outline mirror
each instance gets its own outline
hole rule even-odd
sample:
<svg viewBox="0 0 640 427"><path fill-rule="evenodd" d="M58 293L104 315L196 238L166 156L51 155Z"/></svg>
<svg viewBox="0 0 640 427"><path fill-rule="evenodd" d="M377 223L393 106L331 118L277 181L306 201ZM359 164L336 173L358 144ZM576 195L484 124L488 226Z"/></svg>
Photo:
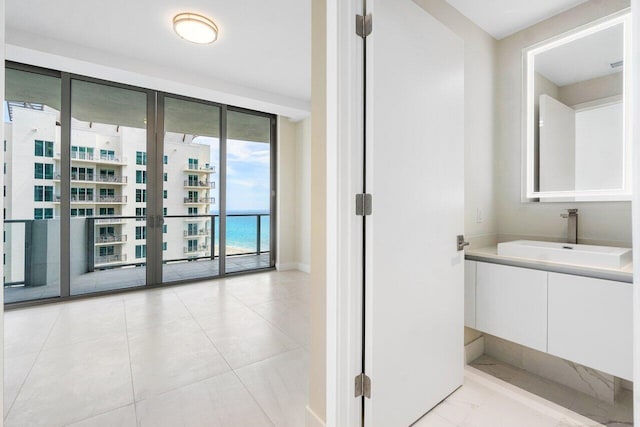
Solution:
<svg viewBox="0 0 640 427"><path fill-rule="evenodd" d="M526 49L524 53L525 86L524 151L524 198L529 201L580 201L631 200L631 139L628 131L630 72L630 14L626 12L588 25Z"/></svg>

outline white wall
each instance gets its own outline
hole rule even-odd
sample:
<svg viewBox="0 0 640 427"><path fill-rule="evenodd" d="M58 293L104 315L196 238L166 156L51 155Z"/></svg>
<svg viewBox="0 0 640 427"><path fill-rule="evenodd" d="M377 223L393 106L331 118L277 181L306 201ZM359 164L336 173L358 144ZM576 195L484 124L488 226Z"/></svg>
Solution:
<svg viewBox="0 0 640 427"><path fill-rule="evenodd" d="M496 164L494 159L496 122L495 115L495 80L496 40L491 36L443 0L415 0L416 3L462 38L465 44L465 106L464 110L465 138L465 153L464 164L452 165L465 174L465 236L472 246L483 246L493 243L498 227L495 203L494 171Z"/></svg>
<svg viewBox="0 0 640 427"><path fill-rule="evenodd" d="M622 95L623 91L623 72L616 73L576 83L558 88L558 99L567 105L571 106L582 103L601 99L617 95Z"/></svg>
<svg viewBox="0 0 640 427"><path fill-rule="evenodd" d="M327 361L326 352L327 320L326 311L327 303L326 210L326 187L327 101L327 0L312 0L312 54L311 153L311 241L311 285L309 371L309 387L306 425L309 427L323 423L326 419L327 414L326 383Z"/></svg>
<svg viewBox="0 0 640 427"><path fill-rule="evenodd" d="M278 249L276 266L278 270L287 270L296 269L309 272L310 254L310 118L298 122L294 122L284 117L279 117L278 124L278 147L277 151L278 165L277 175L278 189Z"/></svg>
<svg viewBox="0 0 640 427"><path fill-rule="evenodd" d="M498 42L497 87L497 125L496 182L498 238L504 240L519 236L555 239L566 237L566 219L559 218L566 208L579 207L579 238L584 242L598 242L627 246L631 245L631 206L629 202L585 203L521 203L521 139L522 49L564 32L585 24L629 6L629 0L592 0L513 35Z"/></svg>
<svg viewBox="0 0 640 427"><path fill-rule="evenodd" d="M295 252L297 256L297 268L302 271L310 272L310 256L311 245L310 241L311 225L311 117L301 121L296 124L296 187L296 233Z"/></svg>
<svg viewBox="0 0 640 427"><path fill-rule="evenodd" d="M296 170L295 166L296 134L295 124L286 118L279 116L278 121L277 152L277 227L278 232L277 241L277 261L276 266L278 270L285 270L294 269L296 265L295 242L296 220L295 205L296 207L295 176Z"/></svg>

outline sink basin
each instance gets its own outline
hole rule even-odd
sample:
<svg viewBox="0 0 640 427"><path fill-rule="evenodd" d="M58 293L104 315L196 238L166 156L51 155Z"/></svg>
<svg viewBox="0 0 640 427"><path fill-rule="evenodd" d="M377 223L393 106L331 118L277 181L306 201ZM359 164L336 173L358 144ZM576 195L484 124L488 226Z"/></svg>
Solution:
<svg viewBox="0 0 640 427"><path fill-rule="evenodd" d="M589 267L612 268L620 268L632 262L632 250L628 248L624 248L550 242L523 240L498 243L497 254L503 256L525 258L541 261L564 263Z"/></svg>

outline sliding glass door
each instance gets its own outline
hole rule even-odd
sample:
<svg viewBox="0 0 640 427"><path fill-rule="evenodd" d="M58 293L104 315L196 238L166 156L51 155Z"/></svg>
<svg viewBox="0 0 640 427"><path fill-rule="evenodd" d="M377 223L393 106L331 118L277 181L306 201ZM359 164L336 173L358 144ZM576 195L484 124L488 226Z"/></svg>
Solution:
<svg viewBox="0 0 640 427"><path fill-rule="evenodd" d="M220 186L218 169L220 148L220 107L207 103L166 96L163 99L164 122L163 155L162 161L163 171L162 181L163 215L162 272L163 282L171 282L218 276L220 272L219 257L219 202L218 191Z"/></svg>
<svg viewBox="0 0 640 427"><path fill-rule="evenodd" d="M272 132L276 122L272 117L241 111L235 111L230 109L227 114L226 163L226 258L225 263L226 271L231 273L271 267L273 263L272 238L271 227L274 195L272 161L274 157L272 139Z"/></svg>
<svg viewBox="0 0 640 427"><path fill-rule="evenodd" d="M5 132L4 292L8 303L100 293L215 277L252 270L271 268L275 265L275 116L267 114L77 75L11 63L6 69Z"/></svg>
<svg viewBox="0 0 640 427"><path fill-rule="evenodd" d="M75 295L142 286L147 282L146 272L147 258L147 202L149 195L147 184L150 173L148 167L150 160L147 151L147 92L82 80L71 79L70 171L70 181L66 195L64 189L56 195L56 204L62 205L69 201L70 217L69 239L70 245L70 294Z"/></svg>

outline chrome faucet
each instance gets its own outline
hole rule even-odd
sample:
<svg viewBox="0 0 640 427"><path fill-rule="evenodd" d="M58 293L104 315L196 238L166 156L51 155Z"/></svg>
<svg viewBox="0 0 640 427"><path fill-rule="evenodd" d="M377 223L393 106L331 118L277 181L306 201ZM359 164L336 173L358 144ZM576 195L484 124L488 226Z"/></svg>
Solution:
<svg viewBox="0 0 640 427"><path fill-rule="evenodd" d="M567 214L561 214L561 217L569 219L568 220L567 243L574 244L578 243L577 239L578 223L578 209L567 209Z"/></svg>

